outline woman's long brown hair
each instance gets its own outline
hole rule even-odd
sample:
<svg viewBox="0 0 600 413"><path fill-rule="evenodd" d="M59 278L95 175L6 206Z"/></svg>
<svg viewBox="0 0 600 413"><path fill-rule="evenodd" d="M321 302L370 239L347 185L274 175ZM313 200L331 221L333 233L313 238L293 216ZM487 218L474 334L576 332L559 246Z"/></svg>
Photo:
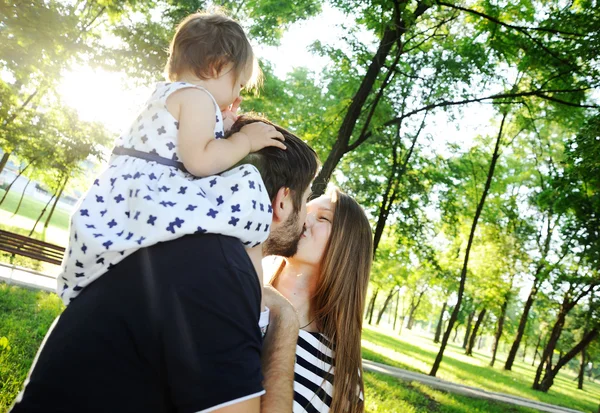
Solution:
<svg viewBox="0 0 600 413"><path fill-rule="evenodd" d="M354 199L338 190L334 190L331 195L335 206L331 234L322 259L316 290L311 300L312 318L316 321L319 331L331 341L335 353L334 362L334 389L330 409L331 413L364 413L364 404L360 397L364 390L361 349L362 319L371 267L373 246L371 226L362 208ZM270 282L274 284L282 268Z"/></svg>

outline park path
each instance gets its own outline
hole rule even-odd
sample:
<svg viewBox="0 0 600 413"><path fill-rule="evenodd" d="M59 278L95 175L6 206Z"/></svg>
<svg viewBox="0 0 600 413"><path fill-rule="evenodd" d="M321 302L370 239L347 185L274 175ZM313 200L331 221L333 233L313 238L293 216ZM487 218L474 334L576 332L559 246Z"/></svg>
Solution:
<svg viewBox="0 0 600 413"><path fill-rule="evenodd" d="M433 388L451 393L464 395L470 397L478 398L521 406L538 410L543 412L558 413L585 413L581 411L545 403L516 396L488 391L474 387L454 383L427 375L406 370L363 359L363 367L365 371L380 373L395 377L405 381L416 381Z"/></svg>
<svg viewBox="0 0 600 413"><path fill-rule="evenodd" d="M12 284L23 287L33 289L39 289L51 292L55 292L56 288L56 275L50 275L16 266L12 266L4 262L0 262L0 281L3 281L8 284Z"/></svg>

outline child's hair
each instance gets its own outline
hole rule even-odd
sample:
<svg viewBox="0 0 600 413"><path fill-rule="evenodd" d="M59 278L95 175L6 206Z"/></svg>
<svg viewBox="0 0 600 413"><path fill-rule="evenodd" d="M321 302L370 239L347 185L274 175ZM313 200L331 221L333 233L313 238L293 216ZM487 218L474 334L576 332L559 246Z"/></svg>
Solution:
<svg viewBox="0 0 600 413"><path fill-rule="evenodd" d="M233 65L232 70L236 78L246 71L251 72L252 76L245 87L256 87L261 81L261 72L251 46L241 26L236 22L221 12L213 13L199 12L186 17L178 26L169 49L169 56L165 70L167 78L171 81L178 81L183 73L188 71L201 79L208 79L213 77L229 64Z"/></svg>

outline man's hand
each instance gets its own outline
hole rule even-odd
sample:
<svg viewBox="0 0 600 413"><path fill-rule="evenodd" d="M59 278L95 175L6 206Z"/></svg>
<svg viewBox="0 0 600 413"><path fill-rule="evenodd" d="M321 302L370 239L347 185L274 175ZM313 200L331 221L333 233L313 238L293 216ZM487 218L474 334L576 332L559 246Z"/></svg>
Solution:
<svg viewBox="0 0 600 413"><path fill-rule="evenodd" d="M271 285L267 285L263 287L263 299L266 306L270 308L271 313L279 317L284 316L287 322L291 324L295 321L298 325L299 329L299 323L296 310L288 300Z"/></svg>
<svg viewBox="0 0 600 413"><path fill-rule="evenodd" d="M269 307L271 316L268 330L264 339L262 354L262 363L264 379L263 383L266 393L261 399L261 413L272 413L291 412L293 408L293 390L295 355L299 326L299 322L296 311L287 299L271 286L264 286L263 293L265 304Z"/></svg>
<svg viewBox="0 0 600 413"><path fill-rule="evenodd" d="M267 393L260 398L254 398L215 410L215 413L288 413L293 411L293 390L295 353L299 327L299 323L296 311L287 299L271 286L265 286L263 292L263 300L270 310L270 323L264 341L262 353L262 363L264 379L263 386Z"/></svg>

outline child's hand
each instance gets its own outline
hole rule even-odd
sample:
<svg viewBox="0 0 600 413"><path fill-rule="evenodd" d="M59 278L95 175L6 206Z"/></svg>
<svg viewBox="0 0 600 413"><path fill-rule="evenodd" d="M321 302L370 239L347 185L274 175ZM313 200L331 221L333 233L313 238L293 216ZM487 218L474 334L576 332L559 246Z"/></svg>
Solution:
<svg viewBox="0 0 600 413"><path fill-rule="evenodd" d="M271 146L286 150L286 146L281 141L285 140L282 134L276 130L274 126L261 122L253 122L242 127L240 132L246 135L250 144L250 153L258 151L263 148Z"/></svg>
<svg viewBox="0 0 600 413"><path fill-rule="evenodd" d="M238 117L237 112L240 106L242 99L241 97L237 97L234 101L228 108L228 109L222 112L224 132L230 131L232 125L236 121Z"/></svg>

